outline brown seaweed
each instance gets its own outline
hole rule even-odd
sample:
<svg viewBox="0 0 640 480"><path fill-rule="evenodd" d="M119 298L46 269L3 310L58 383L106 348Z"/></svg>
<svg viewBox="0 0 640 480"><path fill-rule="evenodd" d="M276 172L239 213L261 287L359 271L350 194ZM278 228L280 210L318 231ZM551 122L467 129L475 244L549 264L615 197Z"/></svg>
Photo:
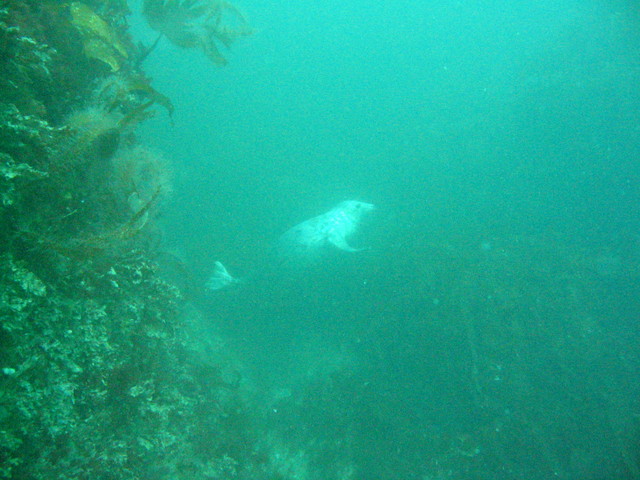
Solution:
<svg viewBox="0 0 640 480"><path fill-rule="evenodd" d="M228 62L219 49L218 43L229 49L238 38L250 35L252 31L245 17L238 8L229 2L217 0L144 0L143 12L151 27L165 36L174 44L183 48L198 48L216 65L224 65Z"/></svg>

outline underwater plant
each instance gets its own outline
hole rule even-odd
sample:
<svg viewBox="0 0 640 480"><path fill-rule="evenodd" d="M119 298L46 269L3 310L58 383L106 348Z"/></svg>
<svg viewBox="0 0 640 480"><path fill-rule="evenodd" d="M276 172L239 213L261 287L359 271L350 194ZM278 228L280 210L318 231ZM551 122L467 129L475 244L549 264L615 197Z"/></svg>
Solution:
<svg viewBox="0 0 640 480"><path fill-rule="evenodd" d="M174 44L183 48L198 48L216 65L225 65L227 61L220 51L217 44L222 44L228 49L237 38L250 35L252 31L244 15L231 3L219 0L145 0L143 6L143 13L151 27L165 36Z"/></svg>
<svg viewBox="0 0 640 480"><path fill-rule="evenodd" d="M149 200L158 190L164 194L171 193L171 168L169 162L159 154L143 146L137 145L133 147L121 149L112 161L112 175L111 182L114 193L121 192L129 198L132 193L136 193L142 201Z"/></svg>
<svg viewBox="0 0 640 480"><path fill-rule="evenodd" d="M117 110L126 115L120 122L122 127L137 123L152 115L148 108L155 104L164 107L171 118L174 108L170 99L156 90L151 86L150 81L144 74L138 72L125 75L117 74L111 75L103 79L96 87L92 96L92 102L106 106L104 107L109 111Z"/></svg>
<svg viewBox="0 0 640 480"><path fill-rule="evenodd" d="M71 22L81 34L84 52L86 56L100 61L108 65L112 71L119 71L123 59L128 59L128 54L125 47L111 27L87 5L81 2L73 2L69 5L72 18Z"/></svg>

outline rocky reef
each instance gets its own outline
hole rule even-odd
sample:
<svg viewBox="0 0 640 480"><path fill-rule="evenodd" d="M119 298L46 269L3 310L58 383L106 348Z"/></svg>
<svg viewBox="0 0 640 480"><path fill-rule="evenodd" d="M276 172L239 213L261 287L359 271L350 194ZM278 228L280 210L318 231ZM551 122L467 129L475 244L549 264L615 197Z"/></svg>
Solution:
<svg viewBox="0 0 640 480"><path fill-rule="evenodd" d="M170 100L155 90L139 65L143 50L135 45L126 28L127 3L118 0L75 2L12 0L0 7L0 241L3 247L0 256L0 479L37 479L230 478L263 467L251 459L256 441L238 372L219 350L195 337L199 314L187 308L178 289L158 277L154 260L159 230L154 219L170 189L171 166L158 155L136 141L136 125L154 113L154 105L172 113Z"/></svg>

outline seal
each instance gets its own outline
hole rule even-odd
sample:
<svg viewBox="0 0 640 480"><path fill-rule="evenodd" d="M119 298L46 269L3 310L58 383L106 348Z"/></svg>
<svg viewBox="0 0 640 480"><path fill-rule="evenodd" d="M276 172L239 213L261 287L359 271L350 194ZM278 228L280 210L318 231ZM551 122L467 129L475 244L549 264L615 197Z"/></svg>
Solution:
<svg viewBox="0 0 640 480"><path fill-rule="evenodd" d="M286 231L279 239L277 245L277 255L283 259L288 258L307 258L312 259L322 254L326 247L332 246L340 250L351 252L356 252L364 249L351 247L346 239L356 231L364 215L376 208L371 204L352 200L342 202L334 208L324 214L314 217L299 224Z"/></svg>
<svg viewBox="0 0 640 480"><path fill-rule="evenodd" d="M358 230L363 216L375 208L373 204L352 200L342 202L329 211L298 224L286 231L277 241L274 250L274 261L269 262L271 267L282 271L295 269L318 262L330 248L348 252L357 252L365 249L352 247L348 242L348 237ZM215 264L214 271L206 285L209 290L218 290L241 281L233 277L218 260Z"/></svg>

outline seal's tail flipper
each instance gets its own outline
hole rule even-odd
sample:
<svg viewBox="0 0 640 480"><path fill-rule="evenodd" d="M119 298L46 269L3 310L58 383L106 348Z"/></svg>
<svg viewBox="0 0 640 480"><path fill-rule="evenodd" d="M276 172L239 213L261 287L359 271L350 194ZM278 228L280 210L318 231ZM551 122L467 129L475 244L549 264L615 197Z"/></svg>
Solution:
<svg viewBox="0 0 640 480"><path fill-rule="evenodd" d="M206 287L211 290L219 290L231 285L235 284L240 282L240 280L230 275L225 266L221 262L217 261L215 263L214 270L211 276L207 282Z"/></svg>

